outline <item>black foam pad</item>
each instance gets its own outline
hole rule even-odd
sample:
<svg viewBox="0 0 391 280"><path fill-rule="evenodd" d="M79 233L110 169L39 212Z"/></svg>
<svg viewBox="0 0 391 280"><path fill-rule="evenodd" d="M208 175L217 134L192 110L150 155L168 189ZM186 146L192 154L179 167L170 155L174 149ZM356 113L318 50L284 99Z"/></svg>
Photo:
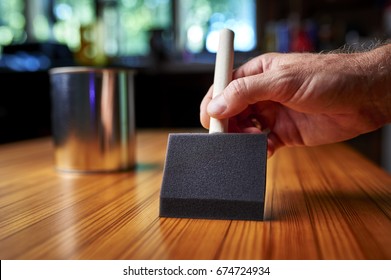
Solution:
<svg viewBox="0 0 391 280"><path fill-rule="evenodd" d="M263 220L266 176L267 146L267 134L221 133L210 134L206 133L174 133L169 135L167 150L160 196L160 217L192 218L252 220Z"/></svg>

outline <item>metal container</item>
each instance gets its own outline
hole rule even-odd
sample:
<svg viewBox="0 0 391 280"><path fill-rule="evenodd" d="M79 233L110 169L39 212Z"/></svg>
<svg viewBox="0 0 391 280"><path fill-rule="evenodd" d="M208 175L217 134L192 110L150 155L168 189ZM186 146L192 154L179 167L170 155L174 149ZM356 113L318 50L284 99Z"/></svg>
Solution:
<svg viewBox="0 0 391 280"><path fill-rule="evenodd" d="M132 169L135 165L135 118L134 95L134 71L126 69L116 68L70 67L60 67L49 70L51 86L52 114L52 130L55 152L55 165L58 170L67 171L93 172L123 171Z"/></svg>

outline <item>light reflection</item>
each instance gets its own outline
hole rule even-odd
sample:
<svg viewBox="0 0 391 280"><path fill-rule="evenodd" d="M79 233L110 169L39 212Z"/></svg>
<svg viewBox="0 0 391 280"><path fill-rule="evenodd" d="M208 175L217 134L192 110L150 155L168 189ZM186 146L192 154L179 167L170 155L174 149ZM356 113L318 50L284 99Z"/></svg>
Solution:
<svg viewBox="0 0 391 280"><path fill-rule="evenodd" d="M71 6L68 6L70 5L64 3L60 3L55 7L54 12L56 17L61 20L67 20L71 19L73 15Z"/></svg>
<svg viewBox="0 0 391 280"><path fill-rule="evenodd" d="M47 18L43 15L37 15L34 19L34 26L33 24L34 33L36 37L39 41L46 41L50 39L51 28Z"/></svg>
<svg viewBox="0 0 391 280"><path fill-rule="evenodd" d="M188 46L189 50L193 51L194 52L199 52L201 51L203 47L203 43L204 33L201 27L202 26L194 25L190 27L187 32Z"/></svg>
<svg viewBox="0 0 391 280"><path fill-rule="evenodd" d="M224 27L232 28L235 32L235 50L246 51L254 49L256 45L255 6L256 0L245 0L241 1L231 0L220 1L204 0L178 0L178 46L179 50L186 50L196 53L204 51L215 52L217 43L213 32ZM168 29L172 27L172 0L118 0L116 7L106 4L103 9L105 29L103 36L106 41L104 46L105 54L111 56L145 55L149 50L149 29L154 28ZM52 40L66 45L76 54L82 48L81 41L81 33L83 28L97 24L98 20L95 7L95 2L91 0L53 0L53 18L46 14L49 10L48 6L42 5L42 9L34 10L35 19L33 23L34 35L38 41L45 41ZM25 30L26 26L25 17L23 11L25 5L23 0L13 0L18 4L0 11L0 17L4 23L0 31L0 47L14 43L21 43L26 39ZM90 57L94 55L94 49L90 49L86 55Z"/></svg>
<svg viewBox="0 0 391 280"><path fill-rule="evenodd" d="M18 12L11 12L9 16L9 26L14 29L23 29L25 25L25 19L22 13Z"/></svg>
<svg viewBox="0 0 391 280"><path fill-rule="evenodd" d="M89 73L89 102L90 106L91 118L94 118L95 116L95 111L96 105L95 103L96 99L95 74L93 73Z"/></svg>
<svg viewBox="0 0 391 280"><path fill-rule="evenodd" d="M64 209L56 214L56 219L53 220L52 231L56 233L56 237L57 241L55 243L55 257L60 258L66 258L73 255L79 248L78 239L78 235L80 235L80 230L78 227L80 212L74 205L69 206L69 201L77 201L77 188L75 187L80 178L78 175L70 174L61 174L59 177L58 189L59 197L62 199L56 203L63 205ZM49 245L44 249L48 250L53 249Z"/></svg>
<svg viewBox="0 0 391 280"><path fill-rule="evenodd" d="M4 64L6 67L15 71L31 71L31 72L40 70L44 70L50 67L51 63L49 58L47 56L40 54L36 54L32 55L25 52L18 52L11 55L4 55L2 59Z"/></svg>
<svg viewBox="0 0 391 280"><path fill-rule="evenodd" d="M217 31L218 30L210 32L207 36L206 43L206 47L209 52L213 52L213 53L217 52L218 45L219 39L219 32Z"/></svg>
<svg viewBox="0 0 391 280"><path fill-rule="evenodd" d="M255 10L256 1L252 0L246 0L240 1L228 0L221 2L197 0L191 2L183 0L179 0L179 9L180 15L179 19L181 31L178 35L185 34L186 36L184 45L188 51L196 53L205 50L213 53L217 51L218 39L218 31L224 28L229 28L235 32L234 47L235 51L252 51L256 46L256 17ZM203 35L200 39L200 32L195 32L195 30L202 30ZM178 41L182 42L183 38Z"/></svg>
<svg viewBox="0 0 391 280"><path fill-rule="evenodd" d="M1 58L2 47L15 43L21 43L26 40L26 36L24 28L26 24L24 15L24 11L25 5L23 0L17 0L7 1L1 0L0 3L0 56ZM4 61L0 61L0 64L4 64Z"/></svg>
<svg viewBox="0 0 391 280"><path fill-rule="evenodd" d="M233 30L235 34L234 45L234 49L238 51L250 51L255 48L255 34L253 28L248 24L244 22L236 22L233 24L227 24L227 28L229 28ZM217 50L219 38L219 29L226 27L222 24L219 25L215 24L215 29L207 34L206 43L206 49L210 52L215 53Z"/></svg>
<svg viewBox="0 0 391 280"><path fill-rule="evenodd" d="M256 41L254 29L248 23L239 21L233 28L233 30L235 33L235 37L236 39L234 43L235 44L235 48L239 51L249 51L255 48L255 43Z"/></svg>
<svg viewBox="0 0 391 280"><path fill-rule="evenodd" d="M13 34L10 28L9 28L5 26L0 26L0 45L7 45L11 43L13 38Z"/></svg>

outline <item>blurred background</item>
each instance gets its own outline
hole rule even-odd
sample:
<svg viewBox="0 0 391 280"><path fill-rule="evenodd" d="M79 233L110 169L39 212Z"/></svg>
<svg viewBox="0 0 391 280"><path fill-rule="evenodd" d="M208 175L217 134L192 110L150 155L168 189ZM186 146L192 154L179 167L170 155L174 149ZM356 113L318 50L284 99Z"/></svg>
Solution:
<svg viewBox="0 0 391 280"><path fill-rule="evenodd" d="M52 67L80 65L91 66L124 67L137 70L135 83L136 93L136 125L140 128L181 127L199 127L199 103L213 81L214 61L218 38L218 30L225 26L235 31L235 62L236 66L259 54L272 51L285 52L318 52L338 49L362 50L389 38L391 34L391 1L385 0L240 0L22 0L0 0L0 143L4 143L51 135L50 110L50 89L48 71ZM388 126L347 142L371 160L391 171L391 130Z"/></svg>

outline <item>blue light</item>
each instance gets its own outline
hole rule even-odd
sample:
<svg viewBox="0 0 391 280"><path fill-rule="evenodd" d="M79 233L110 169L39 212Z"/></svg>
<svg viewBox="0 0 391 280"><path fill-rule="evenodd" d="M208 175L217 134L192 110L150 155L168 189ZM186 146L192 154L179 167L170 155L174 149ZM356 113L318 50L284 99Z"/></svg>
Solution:
<svg viewBox="0 0 391 280"><path fill-rule="evenodd" d="M67 20L71 19L72 17L73 12L72 11L72 7L69 5L64 3L60 3L62 4L59 4L55 7L54 12L55 15L58 19L66 21Z"/></svg>
<svg viewBox="0 0 391 280"><path fill-rule="evenodd" d="M11 70L20 72L24 71L35 72L33 71L45 70L49 68L51 64L50 60L47 56L40 54L31 54L24 52L18 52L14 54L3 55L3 61L5 66Z"/></svg>
<svg viewBox="0 0 391 280"><path fill-rule="evenodd" d="M95 115L96 97L95 79L95 73L89 73L89 100L91 116L93 119Z"/></svg>

